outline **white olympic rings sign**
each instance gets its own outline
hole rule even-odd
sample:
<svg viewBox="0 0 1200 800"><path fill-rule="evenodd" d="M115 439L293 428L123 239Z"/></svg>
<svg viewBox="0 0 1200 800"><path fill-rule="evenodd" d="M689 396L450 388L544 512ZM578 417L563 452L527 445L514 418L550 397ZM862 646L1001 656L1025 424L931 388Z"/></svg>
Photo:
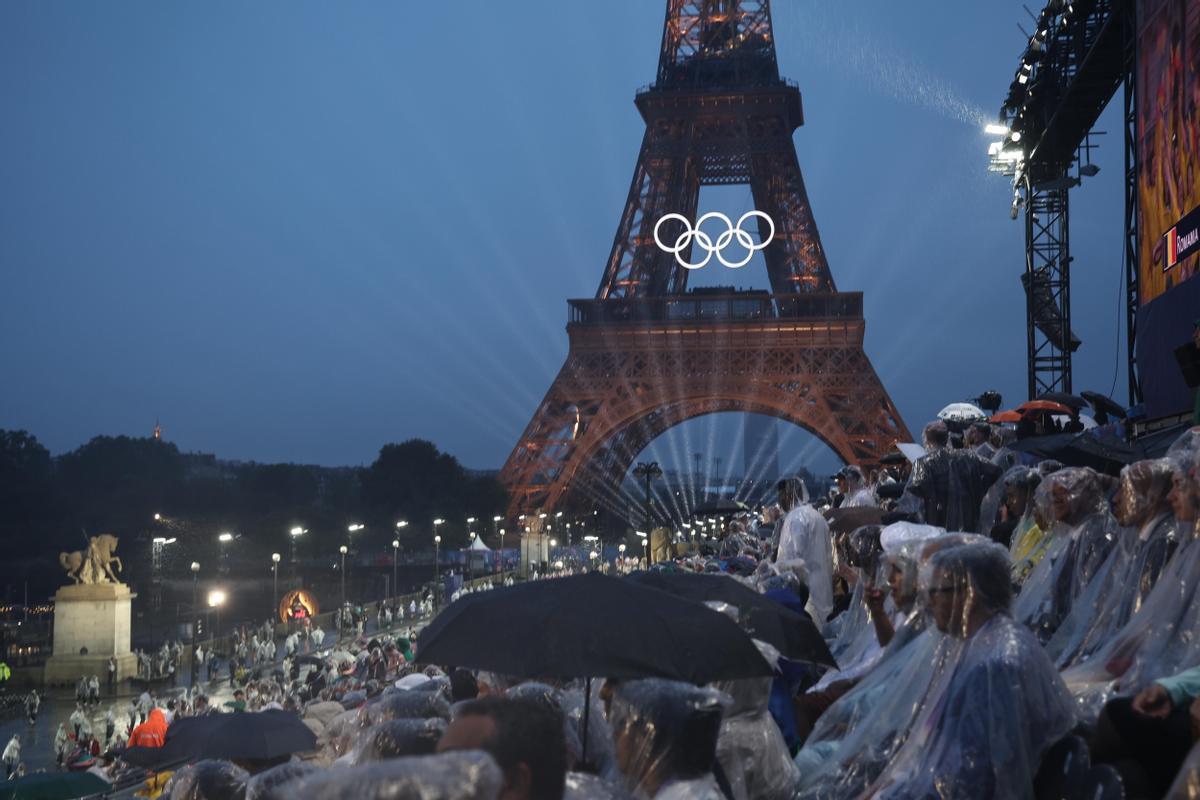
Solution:
<svg viewBox="0 0 1200 800"><path fill-rule="evenodd" d="M668 213L658 220L653 233L655 242L662 251L673 254L677 262L686 269L693 270L705 267L714 255L727 268L738 269L747 265L755 253L765 248L775 235L775 226L769 215L756 209L742 215L735 225L729 217L719 212L709 212L700 217L693 228L687 217L676 213ZM753 216L765 220L771 232L762 242L755 244L750 234L743 229L743 224ZM684 224L684 230L671 247L660 239L660 230L663 224L670 220L676 220ZM735 239L740 246L747 250L745 257L738 261L730 261L724 258L722 251ZM701 229L705 222L711 219L721 220L727 227L715 240ZM702 261L690 264L681 254L693 243L706 252Z"/></svg>

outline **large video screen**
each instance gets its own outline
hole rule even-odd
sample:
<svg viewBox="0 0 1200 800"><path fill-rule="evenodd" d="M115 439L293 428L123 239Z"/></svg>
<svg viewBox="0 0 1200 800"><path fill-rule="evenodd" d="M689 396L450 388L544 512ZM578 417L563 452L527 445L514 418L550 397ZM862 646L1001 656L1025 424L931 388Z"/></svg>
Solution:
<svg viewBox="0 0 1200 800"><path fill-rule="evenodd" d="M1143 306L1200 272L1200 251L1177 258L1178 238L1170 235L1177 223L1200 205L1200 4L1191 0L1138 0L1137 98L1139 179L1139 251L1140 298Z"/></svg>

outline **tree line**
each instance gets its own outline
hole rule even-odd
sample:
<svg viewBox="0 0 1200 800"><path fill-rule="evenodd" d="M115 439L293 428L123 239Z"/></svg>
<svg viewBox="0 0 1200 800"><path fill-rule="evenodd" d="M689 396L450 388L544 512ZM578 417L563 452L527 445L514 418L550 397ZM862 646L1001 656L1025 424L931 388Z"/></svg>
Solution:
<svg viewBox="0 0 1200 800"><path fill-rule="evenodd" d="M346 540L348 524L366 525L353 539L355 549L389 551L394 537L408 550L429 548L433 518L446 519L439 529L445 547L463 547L468 540L467 516L490 522L476 531L490 535L492 516L504 514L508 495L495 476L469 473L453 455L441 452L432 442L416 439L384 445L370 466L334 468L299 464L269 464L223 461L211 455L182 453L175 444L154 438L98 436L73 451L54 457L30 432L0 429L0 540L6 544L5 557L14 566L41 558L50 564L59 551L80 550L89 535L107 532L123 537L121 551L157 536L172 537L193 552L214 546L218 531L234 532L240 539L238 559L251 553L287 552L290 528L301 525L307 532L299 543L303 553L333 551ZM395 528L397 520L407 520L408 527Z"/></svg>

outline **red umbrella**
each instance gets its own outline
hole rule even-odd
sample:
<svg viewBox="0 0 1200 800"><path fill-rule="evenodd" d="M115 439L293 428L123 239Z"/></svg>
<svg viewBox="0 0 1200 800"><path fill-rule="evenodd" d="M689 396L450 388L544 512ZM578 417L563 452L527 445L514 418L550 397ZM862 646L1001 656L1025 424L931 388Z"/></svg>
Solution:
<svg viewBox="0 0 1200 800"><path fill-rule="evenodd" d="M989 422L994 423L1013 423L1018 422L1023 418L1022 414L1015 410L1007 410L998 413L991 417Z"/></svg>
<svg viewBox="0 0 1200 800"><path fill-rule="evenodd" d="M1061 403L1048 400L1031 400L1019 406L1016 410L1023 415L1030 415L1042 412L1071 415L1072 409Z"/></svg>

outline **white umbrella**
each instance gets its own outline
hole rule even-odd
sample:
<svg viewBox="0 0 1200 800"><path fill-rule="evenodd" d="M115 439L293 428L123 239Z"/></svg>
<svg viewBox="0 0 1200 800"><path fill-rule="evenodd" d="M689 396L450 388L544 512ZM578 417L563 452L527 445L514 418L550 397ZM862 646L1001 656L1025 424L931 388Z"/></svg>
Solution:
<svg viewBox="0 0 1200 800"><path fill-rule="evenodd" d="M987 420L987 415L980 408L970 403L960 402L950 404L937 413L937 417L944 421L967 422Z"/></svg>

